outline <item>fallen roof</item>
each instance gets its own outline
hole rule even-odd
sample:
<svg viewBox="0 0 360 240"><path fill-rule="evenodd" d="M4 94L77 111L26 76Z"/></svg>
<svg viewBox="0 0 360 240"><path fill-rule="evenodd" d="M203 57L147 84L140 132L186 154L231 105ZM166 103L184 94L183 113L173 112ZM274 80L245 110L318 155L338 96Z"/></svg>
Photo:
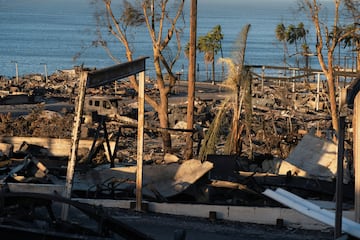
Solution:
<svg viewBox="0 0 360 240"><path fill-rule="evenodd" d="M187 160L180 164L176 163L163 165L143 165L143 194L155 198L160 196L165 198L173 196L182 192L213 168L213 164L206 161L202 163L201 161L193 159L191 160ZM125 167L107 168L98 170L94 169L86 175L80 174L75 174L74 190L78 190L82 188L88 189L94 185L98 186L107 181L108 179L113 178L119 180L126 179L135 182L136 176L136 166L127 166Z"/></svg>

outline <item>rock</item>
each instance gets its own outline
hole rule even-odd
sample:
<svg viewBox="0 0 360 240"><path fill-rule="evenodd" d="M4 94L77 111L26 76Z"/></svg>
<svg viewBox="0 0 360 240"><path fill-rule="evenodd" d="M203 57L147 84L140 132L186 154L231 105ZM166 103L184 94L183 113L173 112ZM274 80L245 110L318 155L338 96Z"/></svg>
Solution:
<svg viewBox="0 0 360 240"><path fill-rule="evenodd" d="M184 121L180 121L176 123L174 127L176 129L187 129L187 123Z"/></svg>
<svg viewBox="0 0 360 240"><path fill-rule="evenodd" d="M164 163L166 164L177 163L179 161L179 157L175 156L177 155L166 153L164 157Z"/></svg>

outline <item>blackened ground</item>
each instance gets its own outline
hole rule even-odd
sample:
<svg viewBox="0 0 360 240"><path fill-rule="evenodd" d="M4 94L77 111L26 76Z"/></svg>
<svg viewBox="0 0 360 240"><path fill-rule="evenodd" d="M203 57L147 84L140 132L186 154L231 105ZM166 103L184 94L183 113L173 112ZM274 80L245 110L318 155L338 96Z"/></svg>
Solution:
<svg viewBox="0 0 360 240"><path fill-rule="evenodd" d="M243 239L270 240L280 239L289 240L306 240L319 239L317 240L333 239L333 232L331 228L326 231L313 231L296 229L283 227L281 228L274 226L254 224L234 222L218 220L212 222L207 219L182 216L177 216L161 214L135 212L130 210L108 209L112 216L113 217L126 223L140 231L149 235L153 238L159 240L169 240L174 239L174 235L176 231L186 231L186 240L230 240L234 239L239 240Z"/></svg>

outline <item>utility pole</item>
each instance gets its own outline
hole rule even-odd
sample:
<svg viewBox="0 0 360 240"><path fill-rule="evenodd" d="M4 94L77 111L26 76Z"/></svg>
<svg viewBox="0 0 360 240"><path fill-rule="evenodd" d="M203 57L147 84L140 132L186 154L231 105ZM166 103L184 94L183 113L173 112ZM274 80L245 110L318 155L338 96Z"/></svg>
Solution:
<svg viewBox="0 0 360 240"><path fill-rule="evenodd" d="M48 80L47 65L46 63L41 63L39 64L44 65L44 69L45 81L47 84Z"/></svg>
<svg viewBox="0 0 360 240"><path fill-rule="evenodd" d="M196 40L197 30L197 0L191 0L190 13L190 30L189 53L189 57L188 80L188 95L187 118L187 129L192 131L187 135L186 142L186 146L185 159L191 159L193 156L193 134L192 130L193 130L194 106L195 90L196 72L196 44L197 38Z"/></svg>
<svg viewBox="0 0 360 240"><path fill-rule="evenodd" d="M16 77L16 83L19 84L19 77L18 66L18 62L16 61L11 61L11 63L15 63Z"/></svg>

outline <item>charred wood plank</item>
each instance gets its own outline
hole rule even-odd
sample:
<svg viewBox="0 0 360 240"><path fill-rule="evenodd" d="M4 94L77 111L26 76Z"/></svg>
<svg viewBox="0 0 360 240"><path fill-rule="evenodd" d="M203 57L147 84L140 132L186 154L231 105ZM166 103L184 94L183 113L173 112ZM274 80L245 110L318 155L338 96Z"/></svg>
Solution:
<svg viewBox="0 0 360 240"><path fill-rule="evenodd" d="M321 195L324 194L330 196L334 196L336 191L336 181L333 182L316 179L294 176L266 174L262 173L253 173L250 177L248 173L240 172L237 182L244 184L253 183L254 182L264 188L271 187L280 187L284 188L293 189L303 190ZM350 200L354 199L354 185L349 183L350 184L344 184L343 198Z"/></svg>

